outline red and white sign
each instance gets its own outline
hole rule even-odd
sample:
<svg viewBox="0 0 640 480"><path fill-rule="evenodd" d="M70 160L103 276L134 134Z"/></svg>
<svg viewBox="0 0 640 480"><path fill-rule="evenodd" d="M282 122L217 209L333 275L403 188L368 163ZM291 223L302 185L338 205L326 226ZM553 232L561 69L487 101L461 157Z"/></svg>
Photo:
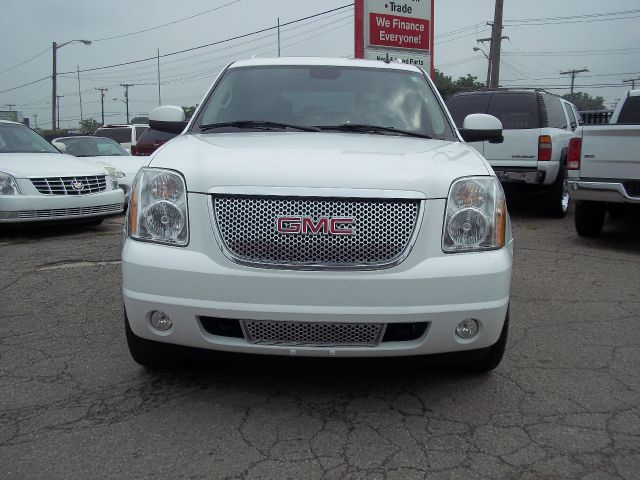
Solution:
<svg viewBox="0 0 640 480"><path fill-rule="evenodd" d="M399 0L395 1L375 0L355 0L355 56L358 58L399 60L405 63L413 64L433 73L433 0Z"/></svg>

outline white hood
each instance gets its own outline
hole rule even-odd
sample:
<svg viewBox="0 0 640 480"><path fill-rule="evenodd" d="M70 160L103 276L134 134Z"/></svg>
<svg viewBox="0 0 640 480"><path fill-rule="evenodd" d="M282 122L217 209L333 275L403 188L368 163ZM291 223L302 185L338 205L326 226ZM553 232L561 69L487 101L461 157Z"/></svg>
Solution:
<svg viewBox="0 0 640 480"><path fill-rule="evenodd" d="M0 171L5 172L16 178L43 177L54 176L84 176L105 175L107 173L103 167L84 159L65 154L53 153L0 153Z"/></svg>
<svg viewBox="0 0 640 480"><path fill-rule="evenodd" d="M104 156L82 157L83 159L102 165L109 165L114 167L126 174L135 176L139 170L148 159L148 157L126 156Z"/></svg>
<svg viewBox="0 0 640 480"><path fill-rule="evenodd" d="M407 137L348 133L264 132L227 133L182 135L161 147L152 158L150 166L177 169L184 174L189 192L206 193L212 187L244 186L275 187L350 188L415 191L424 193L427 198L446 198L452 180L463 176L480 175L492 175L492 170L477 152L463 143Z"/></svg>

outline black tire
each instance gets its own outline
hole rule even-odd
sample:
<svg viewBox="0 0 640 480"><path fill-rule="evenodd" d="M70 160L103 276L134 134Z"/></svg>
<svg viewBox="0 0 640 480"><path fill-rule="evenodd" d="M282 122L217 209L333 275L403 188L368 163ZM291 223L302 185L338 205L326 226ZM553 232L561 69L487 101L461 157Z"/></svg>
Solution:
<svg viewBox="0 0 640 480"><path fill-rule="evenodd" d="M575 214L575 227L578 234L585 237L596 237L602 232L606 211L605 204L597 202L582 201L578 201L576 205Z"/></svg>
<svg viewBox="0 0 640 480"><path fill-rule="evenodd" d="M174 346L141 338L134 334L130 327L125 310L124 316L125 334L130 354L135 362L149 369L165 369L182 365L179 353Z"/></svg>
<svg viewBox="0 0 640 480"><path fill-rule="evenodd" d="M83 225L88 226L97 226L103 223L104 219L104 217L100 217L98 218L93 218L82 222Z"/></svg>
<svg viewBox="0 0 640 480"><path fill-rule="evenodd" d="M465 369L474 373L488 373L497 367L502 361L505 351L507 342L509 325L509 309L508 309L500 336L497 342L493 346L489 347L482 353L480 357L475 360L465 363Z"/></svg>
<svg viewBox="0 0 640 480"><path fill-rule="evenodd" d="M552 185L548 193L546 208L545 209L548 216L559 219L565 217L569 208L570 201L566 171L564 165L565 163L563 159L561 162L561 168L558 173L556 180Z"/></svg>

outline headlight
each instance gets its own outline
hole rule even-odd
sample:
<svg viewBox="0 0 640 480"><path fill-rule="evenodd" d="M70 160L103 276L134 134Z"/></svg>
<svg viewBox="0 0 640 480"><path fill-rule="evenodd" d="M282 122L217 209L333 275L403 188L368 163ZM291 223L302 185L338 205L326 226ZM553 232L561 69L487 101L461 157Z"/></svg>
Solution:
<svg viewBox="0 0 640 480"><path fill-rule="evenodd" d="M140 170L134 181L130 201L127 225L128 235L135 239L179 246L186 246L189 240L188 217L186 184L183 177L176 171L152 168L145 168Z"/></svg>
<svg viewBox="0 0 640 480"><path fill-rule="evenodd" d="M125 177L125 174L120 170L112 166L108 165L103 165L103 166L108 173L109 176L111 180L112 188L118 188L118 183L117 179Z"/></svg>
<svg viewBox="0 0 640 480"><path fill-rule="evenodd" d="M0 172L0 195L16 195L20 194L17 184L13 176L3 172Z"/></svg>
<svg viewBox="0 0 640 480"><path fill-rule="evenodd" d="M494 177L468 177L455 180L451 187L447 201L445 219L442 237L442 248L445 253L452 253L499 249L504 247L507 210L505 196L499 181Z"/></svg>

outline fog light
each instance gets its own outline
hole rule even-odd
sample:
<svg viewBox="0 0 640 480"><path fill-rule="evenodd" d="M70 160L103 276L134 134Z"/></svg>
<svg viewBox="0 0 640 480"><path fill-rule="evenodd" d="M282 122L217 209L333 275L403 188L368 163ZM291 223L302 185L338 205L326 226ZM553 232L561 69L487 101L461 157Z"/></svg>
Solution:
<svg viewBox="0 0 640 480"><path fill-rule="evenodd" d="M152 311L150 318L150 322L154 328L160 331L166 331L172 327L172 322L170 318L164 313L160 311Z"/></svg>
<svg viewBox="0 0 640 480"><path fill-rule="evenodd" d="M475 336L479 329L479 325L476 319L469 318L464 320L460 322L456 329L456 335L463 339L469 339Z"/></svg>

